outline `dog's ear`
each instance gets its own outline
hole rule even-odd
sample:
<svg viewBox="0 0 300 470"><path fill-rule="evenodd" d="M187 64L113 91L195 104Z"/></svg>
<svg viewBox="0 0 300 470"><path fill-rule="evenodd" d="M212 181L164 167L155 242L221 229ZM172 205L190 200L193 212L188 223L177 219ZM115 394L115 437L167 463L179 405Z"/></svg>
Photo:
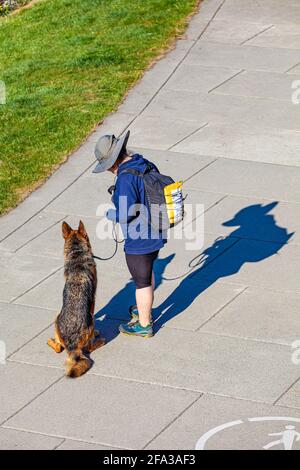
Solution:
<svg viewBox="0 0 300 470"><path fill-rule="evenodd" d="M82 221L80 220L78 228L78 233L85 238L88 238L88 236L84 225Z"/></svg>
<svg viewBox="0 0 300 470"><path fill-rule="evenodd" d="M62 234L64 239L67 239L70 234L72 230L72 228L64 221L62 224Z"/></svg>

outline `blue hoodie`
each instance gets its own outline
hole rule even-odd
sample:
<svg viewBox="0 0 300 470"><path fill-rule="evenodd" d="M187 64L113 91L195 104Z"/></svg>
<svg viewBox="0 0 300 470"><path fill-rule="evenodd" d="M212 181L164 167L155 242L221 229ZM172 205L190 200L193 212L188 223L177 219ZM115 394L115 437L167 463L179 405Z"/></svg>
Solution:
<svg viewBox="0 0 300 470"><path fill-rule="evenodd" d="M129 254L145 254L153 252L162 248L166 242L162 233L156 230L151 227L149 217L149 210L146 197L143 179L139 176L128 173L122 173L124 170L133 169L143 172L149 163L156 169L155 165L147 160L141 155L135 153L130 160L120 165L118 171L115 191L112 200L116 208L115 219L121 225L125 240L124 251ZM139 207L140 203L143 206Z"/></svg>

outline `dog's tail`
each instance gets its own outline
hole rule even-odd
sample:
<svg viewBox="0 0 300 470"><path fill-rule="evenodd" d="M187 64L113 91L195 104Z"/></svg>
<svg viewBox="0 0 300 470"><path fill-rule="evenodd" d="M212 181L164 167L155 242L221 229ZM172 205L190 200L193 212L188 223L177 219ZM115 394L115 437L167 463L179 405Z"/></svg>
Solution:
<svg viewBox="0 0 300 470"><path fill-rule="evenodd" d="M92 361L84 355L80 349L78 349L74 351L68 351L68 358L66 364L67 368L66 371L66 375L71 378L76 378L82 375L88 371L91 367L92 365Z"/></svg>

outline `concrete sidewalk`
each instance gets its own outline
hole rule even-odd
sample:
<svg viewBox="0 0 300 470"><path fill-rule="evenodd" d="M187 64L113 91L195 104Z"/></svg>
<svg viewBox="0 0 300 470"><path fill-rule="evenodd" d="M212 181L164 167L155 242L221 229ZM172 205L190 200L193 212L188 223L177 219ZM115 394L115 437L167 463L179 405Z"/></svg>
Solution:
<svg viewBox="0 0 300 470"><path fill-rule="evenodd" d="M199 439L198 448L260 449L277 439L268 435L286 431L286 425L295 426L294 432L300 432L300 345L300 334L299 308L300 298L300 105L292 103L293 82L300 80L300 3L294 0L205 0L190 24L185 36L169 54L152 68L132 91L116 113L108 118L55 174L16 209L0 220L1 243L0 288L0 338L6 345L6 364L0 365L0 448L65 449L194 449ZM99 286L97 300L97 321L108 344L93 354L94 366L86 376L74 381L64 378L64 354L57 355L45 345L53 330L52 323L61 304L63 286L61 220L76 225L81 217L87 226L95 254L107 257L115 248L111 240L99 241L96 236L96 210L100 203L109 202L107 188L112 182L111 175L92 175L94 142L105 132L120 133L128 128L132 129L131 146L155 162L162 171L184 179L189 203L204 203L204 245L186 251L184 240L171 240L162 252L156 267L157 285L154 316L158 319L156 337L147 341L118 336L118 325L127 318L127 308L133 301L133 286L127 271L122 250L109 262L98 262ZM187 274L189 262L204 251L207 256L203 264ZM276 448L283 448L287 441L284 436ZM294 449L300 449L295 436Z"/></svg>

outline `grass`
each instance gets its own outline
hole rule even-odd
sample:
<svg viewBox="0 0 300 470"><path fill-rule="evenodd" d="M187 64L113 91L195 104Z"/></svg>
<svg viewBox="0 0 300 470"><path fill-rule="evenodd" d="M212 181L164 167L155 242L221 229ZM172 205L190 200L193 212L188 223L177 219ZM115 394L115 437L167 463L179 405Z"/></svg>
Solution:
<svg viewBox="0 0 300 470"><path fill-rule="evenodd" d="M16 14L0 19L0 79L6 84L6 105L0 105L0 214L14 206L27 194L44 180L106 115L115 109L128 89L139 79L146 68L184 29L187 17L199 2L198 0L92 0L42 0L28 9L22 9Z"/></svg>

